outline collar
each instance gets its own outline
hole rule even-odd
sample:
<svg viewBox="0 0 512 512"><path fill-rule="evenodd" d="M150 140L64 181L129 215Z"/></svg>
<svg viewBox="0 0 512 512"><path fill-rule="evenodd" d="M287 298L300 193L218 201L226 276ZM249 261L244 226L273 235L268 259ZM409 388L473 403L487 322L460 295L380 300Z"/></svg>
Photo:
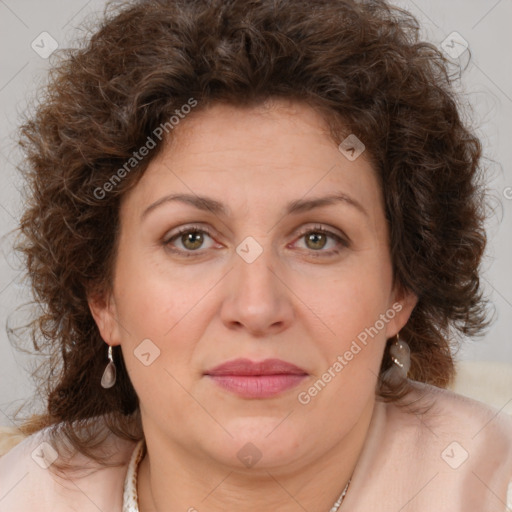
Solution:
<svg viewBox="0 0 512 512"><path fill-rule="evenodd" d="M123 496L123 505L122 512L139 512L137 488L137 478L138 466L144 455L145 451L145 441L141 440L137 444L131 456L127 472L124 483Z"/></svg>

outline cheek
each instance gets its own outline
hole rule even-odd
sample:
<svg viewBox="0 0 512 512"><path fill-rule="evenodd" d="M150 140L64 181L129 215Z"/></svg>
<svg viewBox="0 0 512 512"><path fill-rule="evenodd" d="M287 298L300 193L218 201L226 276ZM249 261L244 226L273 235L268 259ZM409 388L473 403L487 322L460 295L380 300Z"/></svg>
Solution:
<svg viewBox="0 0 512 512"><path fill-rule="evenodd" d="M200 279L197 286L193 281L182 276L171 279L168 275L163 275L155 265L129 265L125 263L119 266L116 278L119 285L116 289L116 303L120 336L124 359L131 379L138 393L150 401L174 388L171 374L181 382L189 380L187 369L191 367L191 361L195 347L195 340L199 339L209 318L205 309L208 304L207 292L213 285ZM167 386L161 389L162 382L167 382Z"/></svg>
<svg viewBox="0 0 512 512"><path fill-rule="evenodd" d="M376 263L373 265L369 264L360 264L358 268L342 269L335 278L325 282L320 299L312 297L312 301L317 301L317 309L322 311L325 318L329 320L328 325L331 326L338 338L354 337L362 330L373 325L387 308L391 289L391 269L390 265Z"/></svg>
<svg viewBox="0 0 512 512"><path fill-rule="evenodd" d="M343 269L336 278L328 283L322 295L322 304L317 304L317 311L322 311L321 316L332 331L328 337L322 337L318 340L326 366L326 370L336 364L339 372L334 371L338 377L333 387L344 395L343 389L350 390L355 393L372 391L373 383L378 374L386 339L386 325L394 316L394 311L388 312L391 286L391 266L384 256L376 256L362 259L360 263L354 264L349 270Z"/></svg>
<svg viewBox="0 0 512 512"><path fill-rule="evenodd" d="M211 275L208 280L201 276L191 276L190 273L176 271L170 272L160 264L154 262L151 257L147 258L131 256L119 264L116 274L116 287L117 309L119 316L119 320L126 322L126 329L137 339L141 337L153 337L162 340L170 336L175 327L196 308L211 288Z"/></svg>

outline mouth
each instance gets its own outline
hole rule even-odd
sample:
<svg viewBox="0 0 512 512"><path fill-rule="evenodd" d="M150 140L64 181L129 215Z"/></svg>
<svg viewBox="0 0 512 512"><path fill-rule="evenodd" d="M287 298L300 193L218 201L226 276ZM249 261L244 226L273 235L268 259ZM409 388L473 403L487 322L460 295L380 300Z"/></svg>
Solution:
<svg viewBox="0 0 512 512"><path fill-rule="evenodd" d="M274 397L296 386L309 375L305 370L288 362L276 359L269 359L258 362L254 362L247 359L236 359L222 364L205 372L204 375L209 378L218 386L242 398L253 398L260 399Z"/></svg>

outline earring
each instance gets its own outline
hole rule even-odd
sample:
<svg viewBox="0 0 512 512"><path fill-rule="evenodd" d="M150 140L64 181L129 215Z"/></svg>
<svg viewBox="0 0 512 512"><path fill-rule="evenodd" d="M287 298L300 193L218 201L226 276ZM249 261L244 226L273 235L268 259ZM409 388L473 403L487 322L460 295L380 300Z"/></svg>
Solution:
<svg viewBox="0 0 512 512"><path fill-rule="evenodd" d="M116 368L113 359L113 351L112 346L109 346L108 351L108 356L109 362L106 367L103 373L101 380L101 386L106 389L113 387L116 381Z"/></svg>
<svg viewBox="0 0 512 512"><path fill-rule="evenodd" d="M382 378L389 383L397 383L407 378L411 363L409 344L403 340L401 340L397 334L395 339L390 346L389 351L393 365L383 373Z"/></svg>

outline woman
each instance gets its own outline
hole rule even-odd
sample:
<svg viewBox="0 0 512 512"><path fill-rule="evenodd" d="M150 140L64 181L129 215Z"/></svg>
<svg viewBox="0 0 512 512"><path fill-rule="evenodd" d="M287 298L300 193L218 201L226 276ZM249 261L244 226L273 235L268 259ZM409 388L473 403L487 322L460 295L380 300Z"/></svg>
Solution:
<svg viewBox="0 0 512 512"><path fill-rule="evenodd" d="M49 351L47 412L22 427L29 436L0 459L1 510L246 511L504 511L512 505L512 420L487 406L444 390L454 374L451 349L461 335L478 335L488 323L477 270L485 247L483 190L480 184L480 141L462 124L445 60L436 48L419 40L417 23L410 15L383 2L321 1L133 1L109 13L86 47L71 52L54 71L45 101L21 129L31 195L21 225L21 244L36 298L45 310L33 325L36 348Z"/></svg>

